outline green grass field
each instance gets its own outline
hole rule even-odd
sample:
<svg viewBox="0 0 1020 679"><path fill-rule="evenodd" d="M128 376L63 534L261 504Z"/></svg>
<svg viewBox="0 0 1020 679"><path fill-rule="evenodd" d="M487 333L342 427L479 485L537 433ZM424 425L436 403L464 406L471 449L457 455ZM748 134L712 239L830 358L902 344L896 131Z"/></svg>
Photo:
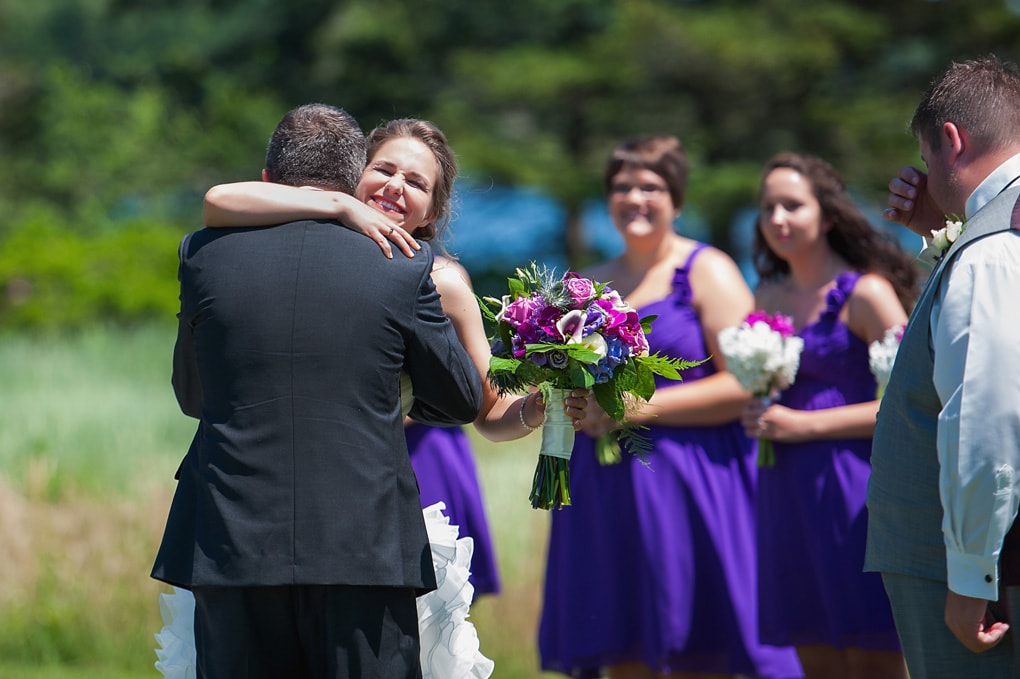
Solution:
<svg viewBox="0 0 1020 679"><path fill-rule="evenodd" d="M153 634L161 628L156 598L164 587L147 577L174 488L173 474L189 443L195 422L179 413L170 385L170 362L174 328L152 326L127 330L98 327L76 337L46 338L12 335L0 336L0 537L6 561L0 571L0 679L139 679L156 677ZM527 499L539 437L496 445L480 439L471 429L505 587L501 596L484 598L471 609L484 653L496 661L495 677L509 679L540 677L535 644L549 515L532 509Z"/></svg>

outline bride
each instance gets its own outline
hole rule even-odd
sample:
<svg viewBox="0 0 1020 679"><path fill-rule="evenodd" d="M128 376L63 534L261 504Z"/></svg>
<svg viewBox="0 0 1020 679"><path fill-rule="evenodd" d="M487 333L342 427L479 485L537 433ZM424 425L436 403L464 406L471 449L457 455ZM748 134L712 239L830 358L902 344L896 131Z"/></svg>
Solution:
<svg viewBox="0 0 1020 679"><path fill-rule="evenodd" d="M457 165L443 133L427 120L397 119L374 129L368 137L368 163L353 196L339 192L312 190L267 182L242 182L215 186L205 195L204 220L209 227L273 225L301 219L335 219L377 242L384 255L391 258L394 244L408 257L420 248L415 239L430 241L442 232L450 218L450 200ZM494 664L480 652L474 626L466 619L474 589L467 579L473 547L471 537L458 537L458 527L450 524L441 502L424 509L439 589L418 599L423 676L447 679L490 677ZM432 275L444 311L481 375L487 373L490 351L477 302L466 270L450 258L436 255ZM194 677L193 599L187 590L175 589L173 594L160 594L160 605L165 625L158 635L157 668L168 678ZM521 396L500 395L483 379L483 404L473 427L491 441L509 441L528 435L544 422L545 406L538 391ZM586 390L576 390L565 400L565 413L577 422L585 418ZM407 413L413 396L405 379L401 389Z"/></svg>

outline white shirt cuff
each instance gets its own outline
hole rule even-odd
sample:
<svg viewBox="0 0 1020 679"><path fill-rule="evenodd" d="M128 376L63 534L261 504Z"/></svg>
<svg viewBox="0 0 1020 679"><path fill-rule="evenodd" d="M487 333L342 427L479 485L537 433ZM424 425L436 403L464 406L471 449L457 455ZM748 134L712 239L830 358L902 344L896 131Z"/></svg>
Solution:
<svg viewBox="0 0 1020 679"><path fill-rule="evenodd" d="M966 554L947 549L947 572L949 589L958 594L979 599L998 600L998 583L997 558Z"/></svg>

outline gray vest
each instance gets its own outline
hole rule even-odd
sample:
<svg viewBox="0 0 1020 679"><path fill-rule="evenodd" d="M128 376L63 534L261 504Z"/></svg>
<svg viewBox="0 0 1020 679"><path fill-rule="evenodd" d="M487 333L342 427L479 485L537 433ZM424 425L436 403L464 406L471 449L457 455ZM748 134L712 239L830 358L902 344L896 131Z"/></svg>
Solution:
<svg viewBox="0 0 1020 679"><path fill-rule="evenodd" d="M1020 186L1004 191L975 214L960 237L933 269L927 284L910 316L878 414L871 459L872 467L867 496L869 518L865 570L896 573L940 581L946 581L946 550L942 530L943 511L939 494L939 465L936 446L937 420L941 407L933 382L934 367L930 319L933 304L948 264L969 244L983 237L1010 229L1015 204L1020 215Z"/></svg>

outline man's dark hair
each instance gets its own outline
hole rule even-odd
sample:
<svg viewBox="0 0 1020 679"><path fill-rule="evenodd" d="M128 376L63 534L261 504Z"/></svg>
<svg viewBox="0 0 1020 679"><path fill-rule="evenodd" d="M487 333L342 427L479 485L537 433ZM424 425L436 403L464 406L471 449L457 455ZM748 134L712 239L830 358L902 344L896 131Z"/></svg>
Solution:
<svg viewBox="0 0 1020 679"><path fill-rule="evenodd" d="M364 135L356 120L344 110L330 105L315 103L297 107L288 112L277 126L270 140L266 156L265 167L269 181L294 186L313 186L353 194L366 165L366 143Z"/></svg>
<svg viewBox="0 0 1020 679"><path fill-rule="evenodd" d="M1000 61L995 55L954 64L933 81L918 106L911 122L911 128L915 136L928 142L934 151L938 151L941 143L940 131L944 123L952 122L966 130L979 148L986 151L1004 148L1020 139L1020 74L1013 63Z"/></svg>

